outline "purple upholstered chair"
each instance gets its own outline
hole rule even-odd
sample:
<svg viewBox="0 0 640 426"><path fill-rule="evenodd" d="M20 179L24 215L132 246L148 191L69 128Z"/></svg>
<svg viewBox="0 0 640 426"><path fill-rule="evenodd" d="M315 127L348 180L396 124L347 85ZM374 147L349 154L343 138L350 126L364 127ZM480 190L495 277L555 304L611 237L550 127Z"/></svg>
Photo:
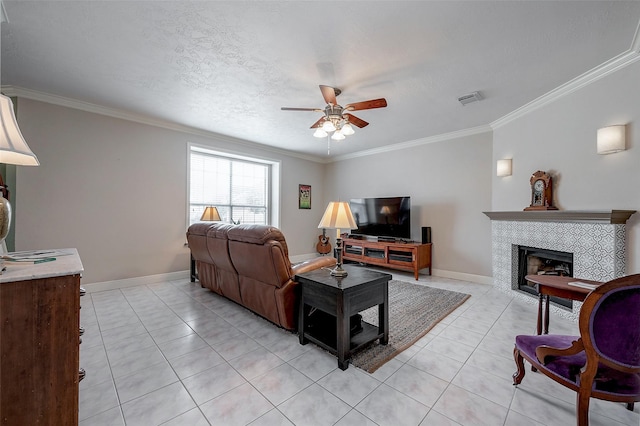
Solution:
<svg viewBox="0 0 640 426"><path fill-rule="evenodd" d="M518 371L513 375L514 385L520 384L525 375L524 358L540 372L559 383L577 392L577 426L588 426L589 397L605 400L626 403L628 409L633 410L633 403L640 400L640 274L609 281L592 291L586 298L581 309L579 320L580 336L548 335L522 335L516 336L514 355Z"/></svg>

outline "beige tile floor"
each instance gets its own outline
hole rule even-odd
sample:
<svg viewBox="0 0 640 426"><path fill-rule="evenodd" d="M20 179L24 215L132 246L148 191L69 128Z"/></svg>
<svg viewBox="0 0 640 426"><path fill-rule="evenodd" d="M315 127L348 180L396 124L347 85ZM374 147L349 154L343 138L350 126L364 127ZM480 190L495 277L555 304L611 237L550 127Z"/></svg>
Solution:
<svg viewBox="0 0 640 426"><path fill-rule="evenodd" d="M539 374L529 371L518 389L512 385L511 376L515 369L512 354L514 335L535 332L536 305L516 300L485 285L423 275L418 283L472 294L471 298L413 346L371 375L351 365L345 372L338 369L336 358L311 344L300 345L296 336L281 329L188 280L176 281L89 294L82 298L81 324L86 330L81 347L81 366L87 370L87 378L80 383L80 425L87 425L280 425L503 425L516 426L537 425L575 425L575 394ZM621 404L591 400L591 425L640 425L640 406L630 413ZM552 315L551 332L577 334L577 324ZM415 282L410 274L394 273L394 279Z"/></svg>

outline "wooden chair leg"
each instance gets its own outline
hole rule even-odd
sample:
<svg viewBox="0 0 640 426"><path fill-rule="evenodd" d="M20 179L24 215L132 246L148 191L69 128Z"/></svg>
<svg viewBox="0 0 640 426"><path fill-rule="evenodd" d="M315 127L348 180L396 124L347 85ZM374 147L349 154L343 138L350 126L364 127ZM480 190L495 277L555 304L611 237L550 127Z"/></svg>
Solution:
<svg viewBox="0 0 640 426"><path fill-rule="evenodd" d="M576 400L577 398L577 426L589 426L589 408L591 392L594 380L597 370L597 363L595 369L593 364L589 364L588 360L580 375L580 386L578 390Z"/></svg>
<svg viewBox="0 0 640 426"><path fill-rule="evenodd" d="M588 419L589 415L589 408L590 396L588 393L582 394L578 391L577 398L577 426L589 426L589 421Z"/></svg>
<svg viewBox="0 0 640 426"><path fill-rule="evenodd" d="M513 375L513 384L516 385L520 384L525 375L524 360L518 348L516 346L513 353L515 362L517 367L517 371Z"/></svg>

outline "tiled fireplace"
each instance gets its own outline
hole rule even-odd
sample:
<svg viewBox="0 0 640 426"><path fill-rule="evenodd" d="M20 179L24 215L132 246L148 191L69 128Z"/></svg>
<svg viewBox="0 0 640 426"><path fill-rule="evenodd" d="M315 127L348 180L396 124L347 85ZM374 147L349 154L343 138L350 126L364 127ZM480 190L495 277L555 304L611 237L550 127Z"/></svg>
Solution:
<svg viewBox="0 0 640 426"><path fill-rule="evenodd" d="M625 223L634 211L622 210L613 210L604 212L556 211L484 212L492 221L492 260L494 284L496 288L531 303L537 303L537 298L518 289L518 278L519 246L524 246L570 253L573 257L573 277L599 281L606 281L625 275L626 265L626 238ZM573 308L562 308L552 305L552 311L562 316L576 319L582 303L573 303Z"/></svg>

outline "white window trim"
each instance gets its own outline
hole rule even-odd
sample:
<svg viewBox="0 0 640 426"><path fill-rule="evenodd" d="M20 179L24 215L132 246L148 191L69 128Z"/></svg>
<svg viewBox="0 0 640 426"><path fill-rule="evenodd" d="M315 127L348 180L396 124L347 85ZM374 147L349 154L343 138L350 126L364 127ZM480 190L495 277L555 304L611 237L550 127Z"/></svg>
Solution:
<svg viewBox="0 0 640 426"><path fill-rule="evenodd" d="M270 186L268 195L269 199L268 208L269 225L280 228L280 210L281 172L281 161L278 160L244 154L236 152L224 150L205 145L192 143L187 143L187 164L185 180L186 188L185 224L185 228L188 228L190 220L189 216L191 195L190 190L191 154L192 150L195 151L213 155L259 163L268 164L271 166Z"/></svg>

